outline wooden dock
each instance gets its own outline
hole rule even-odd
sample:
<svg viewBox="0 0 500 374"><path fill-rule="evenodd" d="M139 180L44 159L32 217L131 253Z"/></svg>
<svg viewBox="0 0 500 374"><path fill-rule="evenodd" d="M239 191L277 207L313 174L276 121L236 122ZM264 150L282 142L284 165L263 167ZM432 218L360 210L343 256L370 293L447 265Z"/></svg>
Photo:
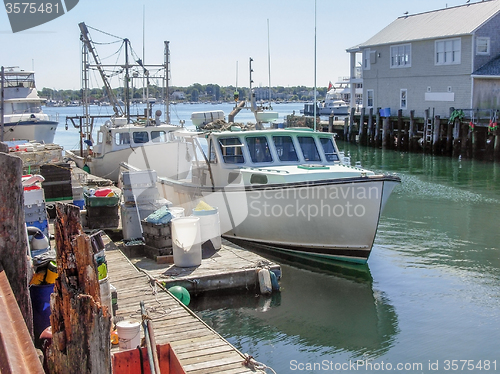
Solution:
<svg viewBox="0 0 500 374"><path fill-rule="evenodd" d="M277 274L278 279L281 275L281 269L279 265L223 239L221 248L209 257L202 260L202 264L195 268L181 268L171 264L159 264L147 257L138 257L129 259L133 264L146 273L153 279L164 284L168 288L174 286L182 286L192 293L211 291L226 289L243 288L248 289L259 288L258 279L258 271L263 268L267 268Z"/></svg>
<svg viewBox="0 0 500 374"><path fill-rule="evenodd" d="M152 278L164 282L169 277L177 281L187 279L188 275L179 270L175 273L173 264L158 265L153 260L146 258L138 258L134 259L135 266L112 242L107 242L106 247L106 257L110 282L117 290L118 304L115 320L131 320L140 321L141 317L139 301L144 301L149 316L153 321L157 345L169 342L175 351L186 373L195 374L224 373L231 374L263 372L244 366L245 356L199 318L173 296L158 285ZM222 274L222 267L228 266L235 258L228 258L222 261L225 256L220 255L221 261L206 260L195 270L189 268L193 277L201 279L203 274L207 274L208 278L213 284L217 266ZM259 257L243 250L224 245L224 250L239 258L242 265L247 267ZM113 346L112 352L118 351L118 346ZM217 265L209 266L211 262ZM226 271L226 278L230 276Z"/></svg>

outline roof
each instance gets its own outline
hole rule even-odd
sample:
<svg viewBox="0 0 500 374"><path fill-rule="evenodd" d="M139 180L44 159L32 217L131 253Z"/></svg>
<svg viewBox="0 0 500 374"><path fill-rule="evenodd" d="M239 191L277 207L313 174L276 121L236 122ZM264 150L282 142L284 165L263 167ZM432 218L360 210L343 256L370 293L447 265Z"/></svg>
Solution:
<svg viewBox="0 0 500 374"><path fill-rule="evenodd" d="M363 43L351 48L350 50L378 45L398 43L419 40L442 38L471 34L489 20L500 12L500 0L489 0L427 12L413 15L407 15L398 18L378 33Z"/></svg>
<svg viewBox="0 0 500 374"><path fill-rule="evenodd" d="M500 76L500 56L499 56L494 59L481 67L474 72L473 75L480 76Z"/></svg>

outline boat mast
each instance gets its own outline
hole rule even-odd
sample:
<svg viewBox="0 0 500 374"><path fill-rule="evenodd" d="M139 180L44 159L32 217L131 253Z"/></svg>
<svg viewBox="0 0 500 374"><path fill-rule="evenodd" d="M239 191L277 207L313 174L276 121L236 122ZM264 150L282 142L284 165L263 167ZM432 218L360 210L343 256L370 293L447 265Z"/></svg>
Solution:
<svg viewBox="0 0 500 374"><path fill-rule="evenodd" d="M171 120L170 115L170 111L169 90L170 68L170 60L169 41L164 41L165 48L164 55L164 65L165 73L164 78L165 82L164 86L166 91L165 94L165 109L166 123L169 124Z"/></svg>
<svg viewBox="0 0 500 374"><path fill-rule="evenodd" d="M314 131L316 131L317 127L317 95L316 68L317 64L316 57L316 13L317 15L316 9L316 5L317 1L315 0L314 15L314 104L313 108L314 122Z"/></svg>
<svg viewBox="0 0 500 374"><path fill-rule="evenodd" d="M129 72L129 64L128 53L129 39L125 37L124 41L125 45L125 114L127 119L127 123L130 123L130 103L129 84L130 79Z"/></svg>
<svg viewBox="0 0 500 374"><path fill-rule="evenodd" d="M250 95L251 111L255 113L257 109L256 108L255 97L255 93L253 92L252 83L253 83L252 76L253 69L252 68L252 64L253 60L250 56L249 61L249 77Z"/></svg>
<svg viewBox="0 0 500 374"><path fill-rule="evenodd" d="M90 124L89 107L89 85L88 70L89 62L88 49L87 45L83 42L82 57L82 75L83 97L83 105L85 121L85 132L87 139L90 139L89 122ZM83 157L83 138L80 133L80 156ZM81 119L80 122L80 132L82 131L81 126Z"/></svg>
<svg viewBox="0 0 500 374"><path fill-rule="evenodd" d="M123 116L123 110L119 104L117 99L112 90L105 73L102 68L102 66L96 51L95 50L92 45L87 27L83 21L79 25L81 32L81 40L86 46L88 50L92 55L102 79L105 89L116 116Z"/></svg>
<svg viewBox="0 0 500 374"><path fill-rule="evenodd" d="M269 33L270 35L269 28L269 19L267 19L268 37L268 76L269 84L268 88L269 92L269 105L271 109L271 85L271 68L270 49L270 38Z"/></svg>

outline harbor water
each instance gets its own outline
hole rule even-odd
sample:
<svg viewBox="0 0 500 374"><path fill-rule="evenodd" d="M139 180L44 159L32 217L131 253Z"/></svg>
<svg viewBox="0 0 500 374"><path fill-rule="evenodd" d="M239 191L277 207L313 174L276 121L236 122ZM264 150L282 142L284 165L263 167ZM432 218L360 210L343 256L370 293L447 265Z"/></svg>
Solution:
<svg viewBox="0 0 500 374"><path fill-rule="evenodd" d="M319 264L287 259L282 266L281 292L268 297L248 293L225 295L207 295L193 300L191 306L199 316L237 348L272 368L278 373L377 372L438 373L447 372L472 373L500 371L500 232L497 221L500 210L500 169L498 164L473 160L396 152L362 147L339 141L339 148L351 157L352 164L359 160L363 167L376 171L399 174L403 182L393 192L382 215L372 253L367 265ZM189 114L194 111L223 109L227 115L230 110L212 105L178 105L172 110L172 119L176 114L188 124ZM67 148L78 143L76 130L64 131L64 119L60 118L61 124L55 140ZM294 110L297 114L302 104L279 104L274 109L280 111L280 118ZM58 112L75 108L46 108ZM273 259L272 254L260 252Z"/></svg>

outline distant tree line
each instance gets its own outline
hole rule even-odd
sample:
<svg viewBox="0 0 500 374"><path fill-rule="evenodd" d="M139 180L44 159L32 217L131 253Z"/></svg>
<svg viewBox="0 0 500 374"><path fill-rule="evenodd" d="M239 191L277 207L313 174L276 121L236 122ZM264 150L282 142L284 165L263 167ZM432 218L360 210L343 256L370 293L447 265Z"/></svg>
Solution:
<svg viewBox="0 0 500 374"><path fill-rule="evenodd" d="M209 84L203 85L196 83L188 87L179 87L173 86L169 87L169 96L171 100L180 102L184 101L188 102L211 101L209 102L228 101L233 101L236 90L239 96L239 100L247 100L250 96L249 88L230 86L222 87L216 84ZM304 86L297 86L289 87L277 86L270 89L267 87L254 87L257 100L269 100L269 95L271 95L271 100L292 101L304 101L313 99L313 88ZM57 90L49 88L44 88L38 93L43 97L47 99L62 102L82 101L83 96L83 90ZM89 97L91 102L99 102L108 101L106 91L102 88L93 88L89 90ZM165 96L163 88L151 84L148 88L149 98L154 98L158 100L163 100ZM132 99L138 101L143 100L146 90L142 88L132 88L131 93ZM124 99L124 88L120 87L113 90L116 97L122 100ZM327 89L326 87L317 88L317 96L320 100L325 97Z"/></svg>

